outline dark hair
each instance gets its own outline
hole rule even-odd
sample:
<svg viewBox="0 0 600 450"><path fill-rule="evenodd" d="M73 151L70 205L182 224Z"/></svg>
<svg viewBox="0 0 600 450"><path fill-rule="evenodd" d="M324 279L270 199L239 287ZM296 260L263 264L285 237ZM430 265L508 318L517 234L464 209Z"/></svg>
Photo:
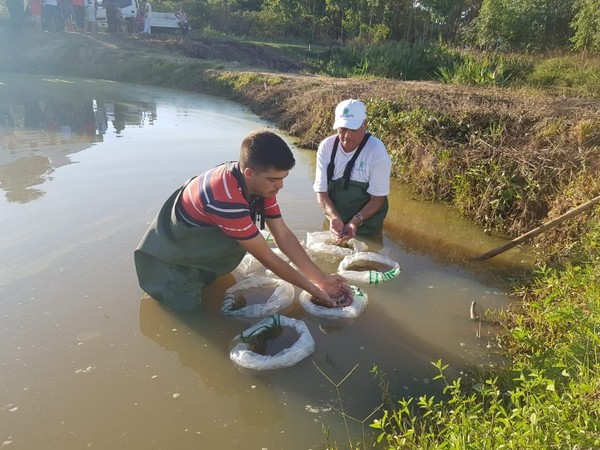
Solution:
<svg viewBox="0 0 600 450"><path fill-rule="evenodd" d="M241 169L250 168L259 173L272 169L279 170L291 170L295 164L295 160L292 151L283 139L274 133L264 130L260 130L251 133L242 141L239 160Z"/></svg>

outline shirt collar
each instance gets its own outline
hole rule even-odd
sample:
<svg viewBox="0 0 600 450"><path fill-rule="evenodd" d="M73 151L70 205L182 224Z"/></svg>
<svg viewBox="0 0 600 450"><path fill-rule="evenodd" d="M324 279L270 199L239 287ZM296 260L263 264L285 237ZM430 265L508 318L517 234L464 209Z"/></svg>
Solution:
<svg viewBox="0 0 600 450"><path fill-rule="evenodd" d="M244 197L249 203L253 200L252 196L249 192L243 175L239 165L239 161L228 162L228 169L237 180L241 190Z"/></svg>

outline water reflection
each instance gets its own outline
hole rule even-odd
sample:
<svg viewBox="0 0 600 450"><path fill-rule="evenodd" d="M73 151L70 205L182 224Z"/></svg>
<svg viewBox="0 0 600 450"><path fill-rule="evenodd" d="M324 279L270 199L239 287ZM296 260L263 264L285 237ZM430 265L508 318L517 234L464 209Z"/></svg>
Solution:
<svg viewBox="0 0 600 450"><path fill-rule="evenodd" d="M52 179L53 172L58 168L72 163L71 155L86 149L97 143L102 142L107 134L113 134L117 137L123 137L127 127L141 127L153 125L156 118L156 104L152 102L119 102L113 100L104 93L95 92L90 89L76 92L77 100L71 100L75 97L73 92L64 93L61 99L61 89L53 89L51 95L45 92L30 91L26 96L12 97L10 83L0 83L0 187L4 192L8 202L24 204L43 197L44 192L39 186ZM57 80L44 80L55 84Z"/></svg>

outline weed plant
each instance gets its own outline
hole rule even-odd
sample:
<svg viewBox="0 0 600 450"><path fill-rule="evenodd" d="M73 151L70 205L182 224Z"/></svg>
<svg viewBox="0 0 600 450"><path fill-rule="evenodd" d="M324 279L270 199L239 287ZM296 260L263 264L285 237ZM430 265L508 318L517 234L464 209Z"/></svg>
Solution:
<svg viewBox="0 0 600 450"><path fill-rule="evenodd" d="M508 116L482 115L474 113L448 114L422 107L409 108L405 102L373 99L367 103L370 114L370 130L386 142L392 157L395 177L414 187L418 194L427 199L450 203L468 217L482 224L489 231L518 232L529 227L547 213L546 199L553 197L562 182L571 177L567 174L573 161L559 155L567 149L557 143L544 153L534 148L527 148L528 143L523 141L523 136L530 134L533 124ZM554 140L563 143L564 135L557 135L546 139L548 145Z"/></svg>

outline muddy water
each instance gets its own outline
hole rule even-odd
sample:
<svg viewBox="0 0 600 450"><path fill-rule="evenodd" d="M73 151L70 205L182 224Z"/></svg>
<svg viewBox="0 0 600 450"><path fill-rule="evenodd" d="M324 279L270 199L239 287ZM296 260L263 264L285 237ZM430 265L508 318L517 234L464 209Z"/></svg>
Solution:
<svg viewBox="0 0 600 450"><path fill-rule="evenodd" d="M491 263L468 264L468 257L488 250L498 244L442 207L419 202L396 185L382 252L400 262L403 271L397 279L367 290L370 302L364 314L351 324L331 324L308 316L296 305L286 314L305 320L316 342L316 353L292 368L260 374L237 370L228 358L231 338L248 327L248 323L220 315L222 295L240 276L223 276L209 288L198 314L177 315L144 296L136 281L131 253L163 201L184 180L221 162L236 159L240 141L252 130L270 126L236 104L212 97L101 81L0 74L0 442L3 447L19 449L142 448L315 449L336 441L342 449L369 429L361 424L380 403L380 391L370 371L375 364L385 373L393 396L440 392L430 361L441 359L450 364L449 374L456 375L468 363L490 364L495 358L496 332L469 319L469 306L474 299L483 308L503 308L509 302L502 279L519 267L522 255L515 253ZM315 153L294 148L298 161L280 195L284 218L297 233L320 230L324 222L311 191ZM356 419L345 428L338 412L341 397L345 411ZM354 370L338 391L333 386Z"/></svg>

